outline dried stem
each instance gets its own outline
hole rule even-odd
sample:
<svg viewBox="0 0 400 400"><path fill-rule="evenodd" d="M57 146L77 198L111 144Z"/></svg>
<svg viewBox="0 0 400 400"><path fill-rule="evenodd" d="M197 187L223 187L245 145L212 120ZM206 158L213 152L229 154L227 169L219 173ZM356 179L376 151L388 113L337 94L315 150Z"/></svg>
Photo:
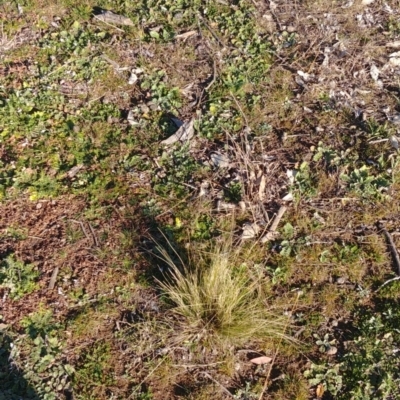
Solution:
<svg viewBox="0 0 400 400"><path fill-rule="evenodd" d="M389 232L385 229L381 223L378 223L378 228L380 228L387 240L392 254L393 260L394 263L397 269L397 273L400 277L400 258L396 247L392 237Z"/></svg>
<svg viewBox="0 0 400 400"><path fill-rule="evenodd" d="M235 399L235 398L232 394L232 393L227 390L223 385L216 380L209 374L207 372L203 372L204 377L205 376L219 386L225 394L229 395L231 398Z"/></svg>
<svg viewBox="0 0 400 400"><path fill-rule="evenodd" d="M264 394L268 388L271 372L277 356L279 353L279 349L283 340L283 337L281 337L277 347L277 351L275 353L273 357L273 359L270 365L266 376L264 385L259 397L258 400L262 400ZM297 305L299 297L299 292L296 299L296 300L292 308L292 313ZM285 332L289 324L289 319L288 319L285 330Z"/></svg>
<svg viewBox="0 0 400 400"><path fill-rule="evenodd" d="M48 289L50 290L54 289L57 278L59 271L59 267L57 266L53 271L49 284Z"/></svg>
<svg viewBox="0 0 400 400"><path fill-rule="evenodd" d="M268 231L265 235L261 240L261 243L265 243L270 240L272 240L275 236L276 231L281 220L283 216L287 209L287 206L281 206L272 222L271 226Z"/></svg>

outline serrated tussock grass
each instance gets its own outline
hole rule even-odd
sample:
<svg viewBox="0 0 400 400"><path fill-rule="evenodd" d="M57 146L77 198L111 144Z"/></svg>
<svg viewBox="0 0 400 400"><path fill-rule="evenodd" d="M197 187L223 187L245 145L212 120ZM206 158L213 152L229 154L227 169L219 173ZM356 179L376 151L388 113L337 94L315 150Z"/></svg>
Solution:
<svg viewBox="0 0 400 400"><path fill-rule="evenodd" d="M286 333L288 326L288 319L271 305L267 305L267 301L263 288L263 282L258 279L251 279L247 264L242 262L244 249L242 245L234 246L232 235L227 236L213 244L210 251L204 252L197 246L189 246L189 264L183 263L182 258L173 250L180 260L181 266L177 265L173 258L165 248L158 246L158 250L163 260L169 266L169 273L165 281L158 281L165 294L173 304L172 312L180 323L178 336L181 341L198 342L205 344L213 345L217 343L236 346L253 340L268 339L272 341L283 339L294 340Z"/></svg>

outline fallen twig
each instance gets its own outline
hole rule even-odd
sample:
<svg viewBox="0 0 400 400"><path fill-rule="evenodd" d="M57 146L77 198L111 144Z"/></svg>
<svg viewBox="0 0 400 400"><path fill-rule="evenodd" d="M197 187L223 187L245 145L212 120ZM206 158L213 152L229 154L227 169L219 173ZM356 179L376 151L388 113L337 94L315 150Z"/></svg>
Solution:
<svg viewBox="0 0 400 400"><path fill-rule="evenodd" d="M271 372L274 365L280 349L283 339L283 337L281 337L278 344L277 349L273 357L272 361L269 365L269 367L262 390L259 396L258 400L262 400L265 392L267 391L269 385ZM292 310L292 314L295 309L297 305L300 294L299 292L296 299L296 300L293 305ZM285 329L285 332L290 323L290 319L288 319L287 322Z"/></svg>
<svg viewBox="0 0 400 400"><path fill-rule="evenodd" d="M390 283L397 280L400 280L400 276L399 276L392 278L388 280L385 282L375 290L375 294L376 293L385 286Z"/></svg>
<svg viewBox="0 0 400 400"><path fill-rule="evenodd" d="M227 390L223 385L216 380L209 374L207 372L203 372L203 375L212 381L220 387L222 391L231 397L231 398L235 399L235 398L232 393Z"/></svg>
<svg viewBox="0 0 400 400"><path fill-rule="evenodd" d="M248 138L249 127L249 123L247 117L244 112L242 108L236 98L233 94L231 90L230 93L230 94L232 98L236 104L244 121L246 126L245 127L243 130L244 137L245 141L245 153L247 156L247 150L248 152L250 148Z"/></svg>
<svg viewBox="0 0 400 400"><path fill-rule="evenodd" d="M386 138L384 139L374 140L367 142L370 144L378 144L384 142L386 142L390 139Z"/></svg>
<svg viewBox="0 0 400 400"><path fill-rule="evenodd" d="M124 32L124 30L115 26L115 25L109 23L99 18L97 17L99 16L94 15L94 18L113 28L121 32Z"/></svg>
<svg viewBox="0 0 400 400"><path fill-rule="evenodd" d="M154 373L167 358L166 356L161 359L161 360L147 375L136 387L132 392L130 396L126 399L129 400L135 398L137 393L142 387L142 386L146 381L147 379L151 377Z"/></svg>
<svg viewBox="0 0 400 400"><path fill-rule="evenodd" d="M70 219L70 221L76 223L80 225L82 231L86 237L86 238L90 240L90 237L87 232L85 228L83 223L81 221L73 220L75 219Z"/></svg>
<svg viewBox="0 0 400 400"><path fill-rule="evenodd" d="M49 284L48 288L49 290L53 290L54 289L58 274L59 270L59 269L58 265L53 271Z"/></svg>
<svg viewBox="0 0 400 400"><path fill-rule="evenodd" d="M210 82L204 89L204 91L209 91L210 87L215 83L217 75L217 71L215 59L214 58L212 59L213 63L213 74L212 78Z"/></svg>
<svg viewBox="0 0 400 400"><path fill-rule="evenodd" d="M276 5L275 4L270 2L269 5L269 9L277 25L278 25L279 31L282 31L282 26L280 21L275 12Z"/></svg>
<svg viewBox="0 0 400 400"><path fill-rule="evenodd" d="M283 216L287 209L287 206L281 206L272 222L271 226L268 231L261 239L261 243L265 243L270 240L274 239L276 235L276 231L281 220Z"/></svg>
<svg viewBox="0 0 400 400"><path fill-rule="evenodd" d="M209 25L200 13L198 15L199 19L209 31L211 34L216 40L220 45L221 46L224 48L225 46L221 39L219 37Z"/></svg>
<svg viewBox="0 0 400 400"><path fill-rule="evenodd" d="M171 364L172 367L183 368L203 368L212 366L216 366L220 365L224 363L225 362L222 361L213 363L205 364Z"/></svg>
<svg viewBox="0 0 400 400"><path fill-rule="evenodd" d="M99 247L99 243L93 228L91 224L89 222L88 224L89 228L93 237L94 245L97 247Z"/></svg>
<svg viewBox="0 0 400 400"><path fill-rule="evenodd" d="M259 201L259 205L261 209L265 219L269 225L270 220L267 212L262 201Z"/></svg>
<svg viewBox="0 0 400 400"><path fill-rule="evenodd" d="M281 219L282 219L283 216L287 209L287 206L281 206L276 216L275 217L269 230L270 232L274 232L276 231Z"/></svg>
<svg viewBox="0 0 400 400"><path fill-rule="evenodd" d="M44 238L37 236L29 235L28 238L30 238L40 240L44 240Z"/></svg>
<svg viewBox="0 0 400 400"><path fill-rule="evenodd" d="M392 237L388 231L383 227L382 223L378 222L378 228L382 231L386 238L388 242L392 255L394 264L396 265L398 275L400 276L400 258L394 242Z"/></svg>

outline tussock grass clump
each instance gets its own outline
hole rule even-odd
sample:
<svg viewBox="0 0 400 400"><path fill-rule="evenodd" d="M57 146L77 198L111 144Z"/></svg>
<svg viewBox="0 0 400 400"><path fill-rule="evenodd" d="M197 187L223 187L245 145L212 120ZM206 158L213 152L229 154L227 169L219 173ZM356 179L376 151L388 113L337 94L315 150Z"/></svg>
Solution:
<svg viewBox="0 0 400 400"><path fill-rule="evenodd" d="M182 340L200 341L211 344L217 342L234 345L256 339L290 339L285 333L288 323L287 318L268 307L262 288L262 282L250 279L246 265L240 262L243 256L241 246L234 248L231 238L223 240L223 244L215 244L207 254L195 249L190 250L190 265L185 265L179 256L183 266L179 268L164 248L158 248L164 260L170 268L170 279L159 283L165 293L174 304L172 312L180 317Z"/></svg>

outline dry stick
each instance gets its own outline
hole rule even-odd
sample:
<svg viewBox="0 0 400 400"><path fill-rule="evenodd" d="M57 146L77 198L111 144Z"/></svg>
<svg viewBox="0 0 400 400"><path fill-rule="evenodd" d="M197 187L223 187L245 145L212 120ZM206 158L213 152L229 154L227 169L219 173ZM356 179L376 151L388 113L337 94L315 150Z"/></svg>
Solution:
<svg viewBox="0 0 400 400"><path fill-rule="evenodd" d="M44 238L38 236L34 236L30 235L27 237L30 238L40 240L44 240Z"/></svg>
<svg viewBox="0 0 400 400"><path fill-rule="evenodd" d="M280 56L279 54L275 53L274 56L276 56L281 62L280 66L281 65L284 69L285 68L291 72L297 74L297 71L302 68L299 65L299 61L300 61L307 58L311 50L316 48L320 48L319 46L321 45L322 41L321 42L317 44L317 39L316 39L309 45L307 50L299 56L296 59L296 61L297 67L295 68L285 62L285 59ZM307 69L310 71L311 69L312 68ZM314 65L315 61L313 61Z"/></svg>
<svg viewBox="0 0 400 400"><path fill-rule="evenodd" d="M212 58L213 64L213 76L211 81L204 89L204 91L209 91L209 90L213 84L214 84L216 80L217 72L215 58Z"/></svg>
<svg viewBox="0 0 400 400"><path fill-rule="evenodd" d="M89 229L90 227L91 235L92 233L94 243L96 247L99 247L99 243L94 231L94 230L91 224L89 223L88 222Z"/></svg>
<svg viewBox="0 0 400 400"><path fill-rule="evenodd" d="M280 31L282 31L282 26L279 19L278 18L274 10L272 4L271 6L271 2L269 5L269 9L274 19L277 24Z"/></svg>
<svg viewBox="0 0 400 400"><path fill-rule="evenodd" d="M94 18L115 29L121 32L124 32L124 30L120 28L119 28L114 25L103 20L99 18L97 17L99 16L93 15Z"/></svg>
<svg viewBox="0 0 400 400"><path fill-rule="evenodd" d="M248 152L249 148L248 135L249 123L247 117L244 112L242 108L236 98L233 94L231 90L230 93L230 94L237 106L245 122L246 126L244 130L245 148L245 154Z"/></svg>
<svg viewBox="0 0 400 400"><path fill-rule="evenodd" d="M267 211L266 211L264 206L262 202L260 201L259 200L259 205L265 218L265 219L269 225L270 221Z"/></svg>
<svg viewBox="0 0 400 400"><path fill-rule="evenodd" d="M400 258L396 247L392 237L389 232L385 229L381 223L378 223L378 226L384 234L389 244L390 249L393 257L394 264L396 265L398 273L399 276L389 279L376 289L375 293L376 293L385 286L390 283L397 280L400 280Z"/></svg>
<svg viewBox="0 0 400 400"><path fill-rule="evenodd" d="M389 244L390 249L392 254L394 263L397 268L398 275L400 276L400 258L394 242L391 235L390 234L382 225L382 224L377 225L381 228L381 230L384 234Z"/></svg>
<svg viewBox="0 0 400 400"><path fill-rule="evenodd" d="M251 179L250 179L252 167L250 158L248 155L248 151L247 151L249 146L246 145L246 143L241 145L238 143L236 143L228 131L224 131L227 135L232 141L234 148L235 152L235 157L243 162L244 168L248 178L247 178L250 183L251 183ZM251 207L251 212L253 216L253 219L256 220L257 219L253 211L254 209L255 208ZM252 192L253 185L249 188L249 192ZM247 142L247 134L245 131L245 139ZM265 215L265 209L264 211L264 217ZM268 221L268 216L266 218Z"/></svg>
<svg viewBox="0 0 400 400"><path fill-rule="evenodd" d="M272 222L271 226L265 236L261 239L261 243L265 243L269 240L271 240L271 238L276 231L279 224L283 216L287 209L287 206L282 205L284 206L281 206Z"/></svg>
<svg viewBox="0 0 400 400"><path fill-rule="evenodd" d="M387 139L382 139L369 141L369 144L376 144L384 142L386 142L390 139L385 138Z"/></svg>
<svg viewBox="0 0 400 400"><path fill-rule="evenodd" d="M262 400L264 394L268 388L268 384L272 369L273 366L275 362L277 356L279 352L279 349L283 340L283 337L280 337L279 344L278 342L277 350L274 355L273 359L271 363L268 371L266 377L264 385L259 397L258 400ZM296 299L296 300L292 308L292 313L297 305L299 297L299 292ZM289 323L289 318L286 324L285 328L285 332Z"/></svg>
<svg viewBox="0 0 400 400"><path fill-rule="evenodd" d="M133 397L145 382L149 377L153 375L153 374L166 359L166 357L163 357L161 360L149 373L137 386L137 388L132 391L132 394L126 399L129 400L133 398Z"/></svg>
<svg viewBox="0 0 400 400"><path fill-rule="evenodd" d="M53 290L55 286L56 281L59 271L59 267L57 266L53 271L49 284L48 288L49 290Z"/></svg>
<svg viewBox="0 0 400 400"><path fill-rule="evenodd" d="M207 372L203 372L203 375L207 377L207 378L211 380L220 387L223 391L225 393L231 397L231 398L235 399L235 397L220 383L216 380L209 374Z"/></svg>
<svg viewBox="0 0 400 400"><path fill-rule="evenodd" d="M374 293L376 293L385 286L391 282L398 280L400 280L400 276L399 276L392 278L383 283L383 284L376 289Z"/></svg>
<svg viewBox="0 0 400 400"><path fill-rule="evenodd" d="M203 17L199 12L198 14L199 20L202 22L212 35L223 48L226 47L224 43L222 41L211 28Z"/></svg>
<svg viewBox="0 0 400 400"><path fill-rule="evenodd" d="M287 206L284 206L284 205L280 207L276 216L273 221L271 226L269 230L270 232L274 232L276 231L280 221L282 218L287 209Z"/></svg>
<svg viewBox="0 0 400 400"><path fill-rule="evenodd" d="M246 124L246 127L250 126L249 125L247 117L243 111L243 110L236 98L233 94L231 90L230 93L230 94L237 106Z"/></svg>
<svg viewBox="0 0 400 400"><path fill-rule="evenodd" d="M155 218L159 218L159 217L172 212L172 210L173 210L179 206L183 203L187 201L187 199L191 196L189 195L183 199L167 210L155 216Z"/></svg>
<svg viewBox="0 0 400 400"><path fill-rule="evenodd" d="M73 220L75 219L70 219L70 221L76 223L80 225L83 232L88 240L90 240L90 237L86 231L86 230L82 222L81 221Z"/></svg>
<svg viewBox="0 0 400 400"><path fill-rule="evenodd" d="M204 88L203 88L201 93L197 100L196 101L196 106L201 106L201 103L204 96L204 92L208 92L211 87L215 82L217 77L217 70L216 65L215 56L216 55L212 54L212 49L208 42L209 41L205 41L207 48L208 46L210 51L208 53L213 63L213 74L211 82ZM204 39L201 28L200 22L198 19L197 23L198 21L199 32L202 39ZM201 122L201 114L200 112L199 119L200 117L199 122Z"/></svg>
<svg viewBox="0 0 400 400"><path fill-rule="evenodd" d="M225 363L222 361L220 362L218 362L206 364L171 364L172 367L183 368L201 368L213 366L215 366Z"/></svg>
<svg viewBox="0 0 400 400"><path fill-rule="evenodd" d="M112 65L117 72L129 70L132 68L130 67L122 67L116 62L107 56L108 55L102 54L100 57L104 59L106 61L111 65Z"/></svg>

